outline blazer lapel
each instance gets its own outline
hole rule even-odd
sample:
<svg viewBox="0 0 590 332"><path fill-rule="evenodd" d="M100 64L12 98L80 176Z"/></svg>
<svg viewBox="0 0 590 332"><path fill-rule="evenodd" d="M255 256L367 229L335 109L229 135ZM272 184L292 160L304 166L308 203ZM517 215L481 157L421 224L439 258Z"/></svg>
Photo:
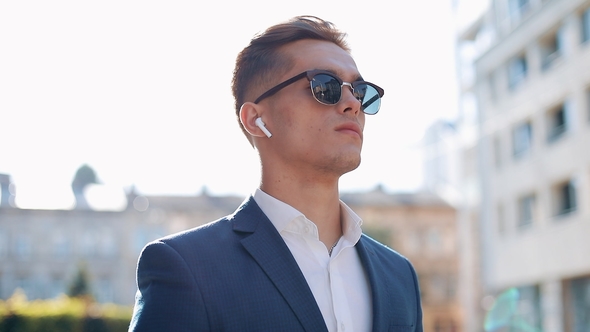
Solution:
<svg viewBox="0 0 590 332"><path fill-rule="evenodd" d="M306 331L327 331L321 312L306 281L293 256L274 226L258 206L251 196L242 205L234 215L234 231L248 233L252 233L241 240L244 247L264 271L288 303Z"/></svg>
<svg viewBox="0 0 590 332"><path fill-rule="evenodd" d="M387 285L386 280L383 280L383 273L377 270L373 260L376 256L374 251L363 243L367 240L364 235L363 235L356 245L357 252L368 276L371 289L373 317L373 331L384 331L389 329L389 319L386 314L384 308L392 308L394 305L391 300L393 294L384 286Z"/></svg>

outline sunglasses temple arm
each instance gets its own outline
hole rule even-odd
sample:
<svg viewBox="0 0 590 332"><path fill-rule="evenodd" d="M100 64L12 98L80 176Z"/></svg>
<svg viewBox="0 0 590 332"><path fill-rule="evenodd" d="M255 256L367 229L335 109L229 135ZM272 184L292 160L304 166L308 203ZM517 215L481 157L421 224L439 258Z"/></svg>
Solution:
<svg viewBox="0 0 590 332"><path fill-rule="evenodd" d="M262 100L275 94L282 89L291 84L306 76L307 76L307 72L304 72L281 83L270 89L257 98L254 102L254 104L257 104Z"/></svg>

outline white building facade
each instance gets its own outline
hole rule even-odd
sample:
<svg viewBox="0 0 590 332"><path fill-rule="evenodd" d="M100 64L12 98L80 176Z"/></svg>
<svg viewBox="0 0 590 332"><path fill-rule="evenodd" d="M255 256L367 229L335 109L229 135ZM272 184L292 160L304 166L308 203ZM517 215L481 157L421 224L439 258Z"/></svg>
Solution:
<svg viewBox="0 0 590 332"><path fill-rule="evenodd" d="M590 331L590 0L493 0L478 19L459 29L458 58L462 102L469 104L469 100L474 100L478 118L477 153L480 190L479 220L482 305L491 311L487 319L479 323L480 328L490 330L501 328L509 330L520 323L535 331ZM509 313L501 323L490 318L502 310Z"/></svg>

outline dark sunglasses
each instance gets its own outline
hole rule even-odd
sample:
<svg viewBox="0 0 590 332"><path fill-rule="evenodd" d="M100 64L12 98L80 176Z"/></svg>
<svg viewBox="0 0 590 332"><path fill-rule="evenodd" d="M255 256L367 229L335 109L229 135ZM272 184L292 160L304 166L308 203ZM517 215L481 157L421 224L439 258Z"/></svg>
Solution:
<svg viewBox="0 0 590 332"><path fill-rule="evenodd" d="M310 84L312 94L319 103L326 105L335 105L340 101L342 94L342 90L344 86L350 87L356 99L360 101L361 105L361 109L364 113L372 115L377 113L380 108L381 98L384 94L384 90L376 85L365 81L356 81L351 83L345 82L331 72L323 70L310 70L295 76L275 86L264 93L253 102L256 104L266 98L271 96L287 86L305 77L307 78Z"/></svg>

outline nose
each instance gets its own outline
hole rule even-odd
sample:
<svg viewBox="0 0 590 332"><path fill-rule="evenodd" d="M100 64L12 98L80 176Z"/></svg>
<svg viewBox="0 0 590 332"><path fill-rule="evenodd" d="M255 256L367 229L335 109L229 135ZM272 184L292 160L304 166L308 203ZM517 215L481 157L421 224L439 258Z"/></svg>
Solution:
<svg viewBox="0 0 590 332"><path fill-rule="evenodd" d="M344 112L351 111L356 115L360 112L361 103L355 95L354 90L352 84L347 82L343 82L341 88L342 89L341 104L342 102L344 107L345 105ZM345 86L349 88L347 90Z"/></svg>

